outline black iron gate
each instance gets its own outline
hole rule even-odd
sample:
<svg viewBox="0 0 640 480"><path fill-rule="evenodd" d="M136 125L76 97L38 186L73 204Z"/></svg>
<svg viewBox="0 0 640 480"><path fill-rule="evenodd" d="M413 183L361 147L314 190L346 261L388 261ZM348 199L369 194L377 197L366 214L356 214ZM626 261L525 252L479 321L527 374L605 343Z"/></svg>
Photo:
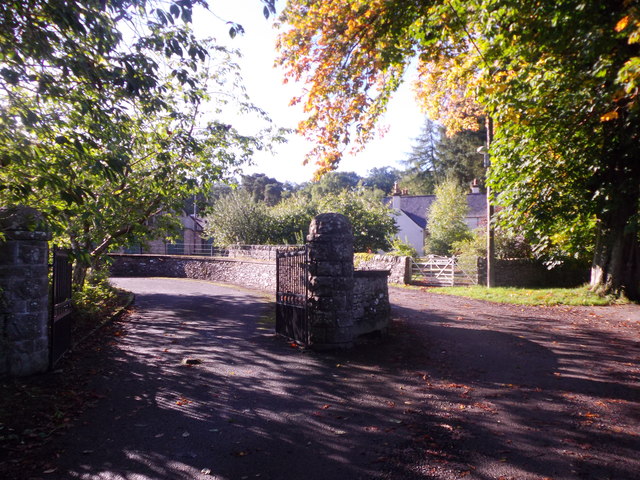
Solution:
<svg viewBox="0 0 640 480"><path fill-rule="evenodd" d="M50 328L50 365L52 369L71 346L72 312L71 296L72 290L72 265L69 256L69 252L65 250L53 248L52 275L52 294Z"/></svg>
<svg viewBox="0 0 640 480"><path fill-rule="evenodd" d="M308 296L308 251L306 246L277 250L276 255L276 273L277 277L276 300L276 332L306 346L309 342L309 332L307 312Z"/></svg>

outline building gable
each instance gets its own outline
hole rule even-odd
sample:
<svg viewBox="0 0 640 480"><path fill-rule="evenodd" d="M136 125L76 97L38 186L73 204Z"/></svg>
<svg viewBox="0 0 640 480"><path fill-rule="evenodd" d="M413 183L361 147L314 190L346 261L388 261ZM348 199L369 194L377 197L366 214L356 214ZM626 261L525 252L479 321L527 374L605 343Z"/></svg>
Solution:
<svg viewBox="0 0 640 480"><path fill-rule="evenodd" d="M435 200L435 195L423 195L407 196L385 197L384 201L386 204L401 211L422 229L426 229L427 225L427 211ZM486 215L486 195L483 193L471 193L467 195L467 201L469 208L466 218L484 218Z"/></svg>

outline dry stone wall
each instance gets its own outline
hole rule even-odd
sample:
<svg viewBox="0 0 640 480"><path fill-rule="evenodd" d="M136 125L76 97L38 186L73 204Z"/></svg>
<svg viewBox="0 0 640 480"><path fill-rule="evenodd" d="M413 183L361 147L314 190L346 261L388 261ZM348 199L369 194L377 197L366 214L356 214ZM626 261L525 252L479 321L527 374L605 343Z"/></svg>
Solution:
<svg viewBox="0 0 640 480"><path fill-rule="evenodd" d="M116 277L121 276L142 277L151 276L181 278L189 278L214 281L239 285L266 291L275 291L276 270L274 262L244 259L198 257L159 255L143 255L111 254L111 275Z"/></svg>
<svg viewBox="0 0 640 480"><path fill-rule="evenodd" d="M411 280L411 268L410 257L406 256L383 255L375 254L363 254L359 253L355 255L355 268L359 270L384 270L389 271L388 282L394 284L409 284Z"/></svg>
<svg viewBox="0 0 640 480"><path fill-rule="evenodd" d="M232 245L228 247L228 256L231 258L246 258L275 261L276 257L276 251L283 248L292 247L289 245Z"/></svg>
<svg viewBox="0 0 640 480"><path fill-rule="evenodd" d="M570 288L580 286L589 281L589 266L576 262L569 262L551 269L547 268L541 261L528 259L495 259L495 286L504 287L535 288L539 287L556 288ZM478 280L481 285L486 284L486 259L478 257Z"/></svg>
<svg viewBox="0 0 640 480"><path fill-rule="evenodd" d="M317 349L348 348L356 342L359 336L375 332L385 332L390 319L390 308L387 283L390 276L403 276L406 257L390 257L376 256L377 263L367 263L368 271L354 271L353 237L351 224L343 215L329 213L318 215L311 224L308 237L308 283L309 295L307 305L310 346ZM229 249L230 257L218 257L112 254L111 276L152 276L199 279L223 282L274 292L276 288L276 250L283 246L237 246ZM382 270L373 270L373 266L381 266Z"/></svg>
<svg viewBox="0 0 640 480"><path fill-rule="evenodd" d="M357 337L374 332L379 332L383 333L387 330L391 312L388 290L388 280L389 272L385 270L375 270L363 271L354 271L354 282L352 306L353 326L353 336Z"/></svg>

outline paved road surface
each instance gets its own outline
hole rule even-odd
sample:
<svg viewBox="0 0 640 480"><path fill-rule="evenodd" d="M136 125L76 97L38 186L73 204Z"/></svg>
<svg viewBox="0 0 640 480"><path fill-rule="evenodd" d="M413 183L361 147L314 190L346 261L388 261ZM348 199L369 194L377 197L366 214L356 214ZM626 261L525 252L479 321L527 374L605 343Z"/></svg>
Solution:
<svg viewBox="0 0 640 480"><path fill-rule="evenodd" d="M71 436L67 436L55 447L62 452L57 471L45 478L120 479L347 479L368 478L377 474L378 460L402 419L402 408L391 410L388 405L397 382L389 371L378 372L374 364L351 365L332 356L304 353L273 334L273 325L265 318L270 300L258 293L228 288L201 281L170 279L115 279L115 284L136 294L135 311L123 325L122 335L115 338L113 367L96 380L98 391L105 395L98 408L89 409ZM192 366L182 365L186 358L202 363Z"/></svg>
<svg viewBox="0 0 640 480"><path fill-rule="evenodd" d="M117 279L117 284L137 294L135 311L117 324L113 341L101 351L94 381L89 386L101 399L81 416L77 423L51 445L50 459L57 469L36 478L97 480L204 479L242 480L246 479L341 480L369 479L410 480L637 480L640 476L640 319L638 306L595 308L533 308L499 305L405 289L392 289L394 320L390 336L346 353L304 353L273 334L273 326L266 318L270 299L258 293L217 286L207 282L172 279ZM186 358L199 363L191 367L183 364Z"/></svg>

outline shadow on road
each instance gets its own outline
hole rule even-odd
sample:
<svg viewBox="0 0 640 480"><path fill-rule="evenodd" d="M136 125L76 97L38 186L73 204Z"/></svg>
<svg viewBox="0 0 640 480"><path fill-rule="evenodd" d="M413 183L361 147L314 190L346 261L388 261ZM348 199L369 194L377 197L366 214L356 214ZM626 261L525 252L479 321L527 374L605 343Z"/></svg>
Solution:
<svg viewBox="0 0 640 480"><path fill-rule="evenodd" d="M639 470L638 342L617 334L542 318L532 318L505 310L463 316L459 307L444 315L441 309L407 303L395 305L389 337L367 342L348 352L316 353L294 348L285 339L275 336L267 315L272 306L263 296L224 289L208 292L205 287L187 292L163 293L138 292L135 310L112 329L110 339L85 360L99 362L90 386L102 399L82 416L76 426L50 446L57 470L45 478L122 479L356 479L360 478L417 479L635 479Z"/></svg>

